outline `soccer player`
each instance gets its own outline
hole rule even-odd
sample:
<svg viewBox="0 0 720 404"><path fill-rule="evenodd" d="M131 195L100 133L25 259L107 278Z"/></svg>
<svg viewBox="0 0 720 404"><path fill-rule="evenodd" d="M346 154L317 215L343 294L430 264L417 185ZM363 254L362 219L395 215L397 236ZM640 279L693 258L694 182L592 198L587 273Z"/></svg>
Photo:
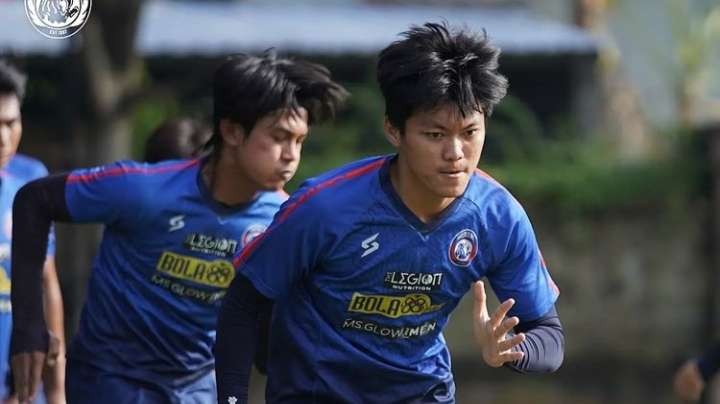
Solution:
<svg viewBox="0 0 720 404"><path fill-rule="evenodd" d="M26 76L17 69L4 61L0 61L0 399L10 403L17 399L12 393L9 355L12 318L10 297L12 273L10 261L12 218L11 213L13 200L18 189L27 182L47 175L48 171L40 161L16 152L22 136L21 107L25 92ZM52 238L44 255L44 267L42 271L42 290L48 327L51 336L50 343L50 352L45 361L43 383L45 396L38 399L53 403L65 403L64 384L65 367L64 362L64 340L63 303L54 260L54 244Z"/></svg>
<svg viewBox="0 0 720 404"><path fill-rule="evenodd" d="M164 160L189 158L200 156L203 151L203 147L209 139L212 133L209 129L207 129L199 122L190 118L173 118L164 122L154 130L146 142L144 156L143 160L150 163L158 162Z"/></svg>
<svg viewBox="0 0 720 404"><path fill-rule="evenodd" d="M67 394L69 403L208 403L216 399L212 352L219 303L235 274L231 259L246 243L263 231L287 196L279 189L295 174L309 126L332 115L347 93L330 78L329 71L320 65L277 57L271 52L260 57L241 55L227 59L214 74L214 150L208 158L170 161L153 164L125 161L50 177L30 183L19 191L14 207L13 264L16 269L12 295L14 322L12 341L13 368L21 400L32 396L38 383L37 373L47 348L39 291L40 253L45 248L47 230L53 220L72 222L100 222L105 224L103 239L93 267L79 328L69 348Z"/></svg>
<svg viewBox="0 0 720 404"><path fill-rule="evenodd" d="M483 37L466 31L452 31L447 25L430 23L411 29L379 54L377 77L386 103L385 134L398 154L361 160L307 181L282 207L270 227L234 260L239 271L229 290L220 313L215 353L219 403L244 402L256 338L256 322L275 302L269 343L267 403L359 403L454 402L454 386L448 350L442 332L451 312L470 288L476 301L472 322L480 355L490 367L506 366L521 372L546 372L556 370L563 360L564 336L554 304L559 293L547 271L529 220L519 203L503 187L477 168L485 137L485 122L506 92L507 80L497 72L499 51ZM487 279L502 303L492 314L488 313L483 278Z"/></svg>

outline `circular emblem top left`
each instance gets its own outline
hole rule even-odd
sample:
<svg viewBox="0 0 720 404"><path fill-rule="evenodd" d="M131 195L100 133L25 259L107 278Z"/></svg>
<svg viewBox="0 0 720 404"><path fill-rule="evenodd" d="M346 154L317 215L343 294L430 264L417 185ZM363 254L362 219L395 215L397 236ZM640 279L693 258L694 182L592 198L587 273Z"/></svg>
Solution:
<svg viewBox="0 0 720 404"><path fill-rule="evenodd" d="M26 14L29 20L36 30L46 37L53 39L60 39L67 38L80 31L89 18L91 7L91 0L24 0Z"/></svg>

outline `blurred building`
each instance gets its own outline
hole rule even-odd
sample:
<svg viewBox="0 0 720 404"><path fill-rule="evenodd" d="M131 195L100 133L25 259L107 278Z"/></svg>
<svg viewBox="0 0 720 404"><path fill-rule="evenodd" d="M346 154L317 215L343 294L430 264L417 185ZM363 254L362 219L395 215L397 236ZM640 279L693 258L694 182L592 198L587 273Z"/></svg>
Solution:
<svg viewBox="0 0 720 404"><path fill-rule="evenodd" d="M333 59L340 62L336 74L342 80L363 80L372 76L375 55L412 24L445 20L452 24L465 25L474 30L486 30L489 36L503 51L501 69L511 80L511 93L528 105L544 125L571 116L583 130L590 131L598 126L598 89L593 71L599 45L589 34L571 24L541 18L522 1L479 0L425 1L381 0L291 1L276 0L272 1L148 1L143 7L136 43L140 52L159 76L174 76L201 60L212 60L223 55L240 52L258 52L273 47L283 52ZM71 51L74 41L48 39L35 32L26 19L22 2L0 2L0 55L12 55L26 59L35 59L34 65L42 61L50 63Z"/></svg>

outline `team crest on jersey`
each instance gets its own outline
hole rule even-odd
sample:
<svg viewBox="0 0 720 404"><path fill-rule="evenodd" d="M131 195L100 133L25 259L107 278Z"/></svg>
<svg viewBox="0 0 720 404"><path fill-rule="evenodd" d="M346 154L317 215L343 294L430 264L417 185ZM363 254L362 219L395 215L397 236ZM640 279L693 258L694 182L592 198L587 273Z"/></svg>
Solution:
<svg viewBox="0 0 720 404"><path fill-rule="evenodd" d="M264 225L260 224L250 224L244 232L241 239L241 246L244 247L249 243L255 238L264 232L268 228Z"/></svg>
<svg viewBox="0 0 720 404"><path fill-rule="evenodd" d="M449 247L449 258L456 266L467 267L476 256L478 251L478 241L476 233L472 230L468 229L464 229L455 235Z"/></svg>
<svg viewBox="0 0 720 404"><path fill-rule="evenodd" d="M92 0L25 0L25 8L27 17L36 30L46 37L53 39L58 39L67 38L80 31L88 20L91 8Z"/></svg>

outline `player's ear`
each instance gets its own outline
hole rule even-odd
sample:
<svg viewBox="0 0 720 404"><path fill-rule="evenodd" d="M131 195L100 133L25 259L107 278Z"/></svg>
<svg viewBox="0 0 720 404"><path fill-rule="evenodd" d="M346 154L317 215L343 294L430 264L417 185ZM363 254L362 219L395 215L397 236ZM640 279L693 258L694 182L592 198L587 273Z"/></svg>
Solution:
<svg viewBox="0 0 720 404"><path fill-rule="evenodd" d="M383 128L384 126L384 132L385 136L390 143L395 147L399 147L401 138L400 130L393 125L389 120L387 116L385 116L384 121Z"/></svg>
<svg viewBox="0 0 720 404"><path fill-rule="evenodd" d="M220 120L220 125L219 127L222 138L224 144L234 147L241 145L244 140L245 136L245 132L241 125L229 119L225 118Z"/></svg>

